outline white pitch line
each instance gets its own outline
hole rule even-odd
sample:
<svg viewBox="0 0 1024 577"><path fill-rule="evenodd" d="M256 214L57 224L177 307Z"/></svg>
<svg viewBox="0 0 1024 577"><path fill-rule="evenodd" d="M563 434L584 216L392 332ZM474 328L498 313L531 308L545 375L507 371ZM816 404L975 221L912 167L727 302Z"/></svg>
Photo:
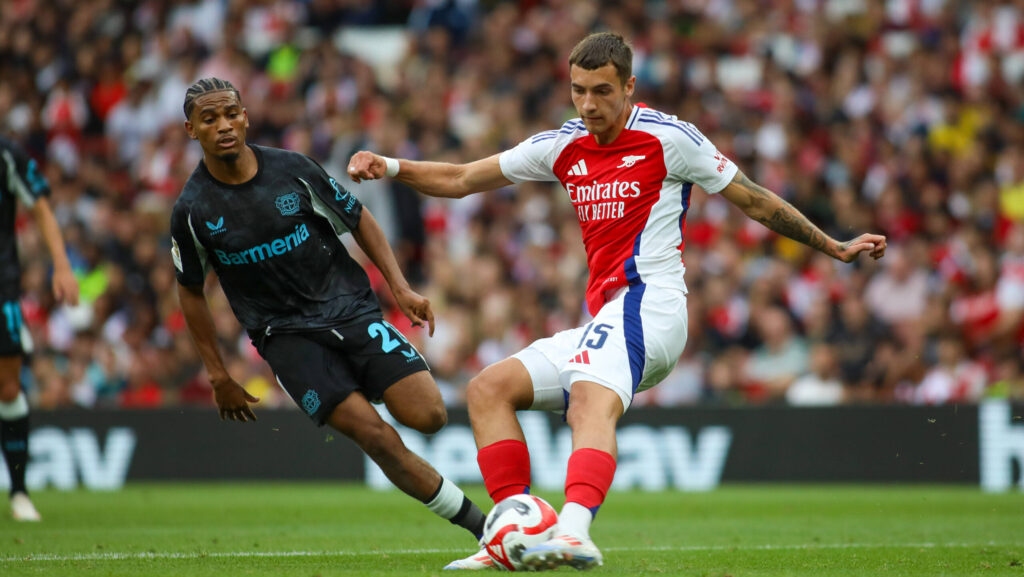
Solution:
<svg viewBox="0 0 1024 577"><path fill-rule="evenodd" d="M191 560L213 558L278 558L366 556L438 554L464 554L469 549L402 549L396 550L336 551L268 551L178 553L170 552L106 553L93 553L61 555L57 554L28 554L21 556L0 557L0 563L140 560L152 559ZM621 547L604 547L603 551L640 552L765 551L780 550L882 549L887 548L922 549L984 547L1024 547L1022 543L926 543L849 543L776 545L772 544L754 545L673 546Z"/></svg>

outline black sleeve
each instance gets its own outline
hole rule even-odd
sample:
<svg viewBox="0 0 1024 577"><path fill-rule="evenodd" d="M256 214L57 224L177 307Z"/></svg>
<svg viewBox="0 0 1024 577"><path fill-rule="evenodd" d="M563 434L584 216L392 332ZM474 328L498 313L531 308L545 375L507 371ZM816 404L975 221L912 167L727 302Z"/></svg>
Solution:
<svg viewBox="0 0 1024 577"><path fill-rule="evenodd" d="M361 203L351 192L347 190L314 161L310 158L311 168L309 174L311 182L303 181L311 197L311 202L315 212L330 221L339 235L356 229L360 221L363 207Z"/></svg>
<svg viewBox="0 0 1024 577"><path fill-rule="evenodd" d="M33 206L38 198L49 196L50 188L46 179L39 171L38 164L17 146L3 147L2 157L6 166L7 186L21 201L24 205L29 207Z"/></svg>
<svg viewBox="0 0 1024 577"><path fill-rule="evenodd" d="M178 201L174 207L171 218L172 259L175 266L177 281L184 286L203 286L209 265L205 248L201 245L196 237L190 224L189 205Z"/></svg>

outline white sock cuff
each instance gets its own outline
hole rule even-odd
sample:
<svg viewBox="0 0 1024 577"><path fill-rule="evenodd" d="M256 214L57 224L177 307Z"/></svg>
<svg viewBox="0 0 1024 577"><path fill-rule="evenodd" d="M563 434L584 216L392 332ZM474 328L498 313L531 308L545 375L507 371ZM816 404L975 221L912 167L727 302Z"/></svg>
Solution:
<svg viewBox="0 0 1024 577"><path fill-rule="evenodd" d="M26 397L23 392L19 392L18 396L13 401L6 403L0 401L0 420L10 421L19 419L29 414L29 406Z"/></svg>
<svg viewBox="0 0 1024 577"><path fill-rule="evenodd" d="M447 519L451 519L460 512L465 497L463 491L456 485L447 479L442 477L442 481L440 489L436 497L425 505L432 512L441 517Z"/></svg>
<svg viewBox="0 0 1024 577"><path fill-rule="evenodd" d="M585 537L589 538L589 529L594 517L593 513L587 508L580 504L572 502L566 502L558 518L558 529L559 533L566 533L578 537Z"/></svg>

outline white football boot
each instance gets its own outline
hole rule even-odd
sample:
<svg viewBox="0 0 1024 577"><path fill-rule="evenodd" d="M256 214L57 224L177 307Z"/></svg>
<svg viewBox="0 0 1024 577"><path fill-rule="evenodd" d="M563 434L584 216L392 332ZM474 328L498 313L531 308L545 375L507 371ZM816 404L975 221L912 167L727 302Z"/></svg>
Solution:
<svg viewBox="0 0 1024 577"><path fill-rule="evenodd" d="M497 568L496 564L490 556L485 548L481 548L479 552L465 558L453 561L444 567L444 570L483 570Z"/></svg>
<svg viewBox="0 0 1024 577"><path fill-rule="evenodd" d="M10 499L12 518L17 521L30 522L36 522L41 521L41 516L34 506L28 495L22 492L17 492L12 495Z"/></svg>
<svg viewBox="0 0 1024 577"><path fill-rule="evenodd" d="M578 537L567 534L560 534L540 544L526 549L522 556L522 563L533 570L545 570L567 565L579 570L587 570L603 564L602 554L590 538L586 537Z"/></svg>

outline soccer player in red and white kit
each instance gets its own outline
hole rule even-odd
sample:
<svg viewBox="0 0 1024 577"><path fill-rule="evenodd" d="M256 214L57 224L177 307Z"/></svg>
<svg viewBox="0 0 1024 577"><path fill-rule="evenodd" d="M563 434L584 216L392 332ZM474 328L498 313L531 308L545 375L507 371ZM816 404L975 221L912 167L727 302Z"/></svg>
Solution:
<svg viewBox="0 0 1024 577"><path fill-rule="evenodd" d="M589 536L589 527L613 480L616 464L616 424L637 392L652 387L668 375L682 353L687 336L686 290L682 257L685 219L694 183L710 194L721 194L748 215L778 233L808 245L846 263L865 252L875 259L884 256L886 237L867 233L844 243L831 238L779 196L751 181L691 124L631 101L636 80L631 71L632 50L620 35L597 32L580 41L569 57L572 100L581 118L564 123L560 129L541 132L502 153L464 165L391 159L362 150L352 157L347 171L355 181L390 176L430 196L457 198L526 181L560 181L578 213L590 272L586 302L593 321L535 342L510 358L489 366L468 384L467 402L484 482L493 501L530 490L530 458L515 410L564 410L572 433L572 452L568 462L564 503L555 538L523 552L523 563L538 569L566 564L583 569L602 564L602 555ZM490 565L485 551L449 564L450 569L483 569Z"/></svg>

